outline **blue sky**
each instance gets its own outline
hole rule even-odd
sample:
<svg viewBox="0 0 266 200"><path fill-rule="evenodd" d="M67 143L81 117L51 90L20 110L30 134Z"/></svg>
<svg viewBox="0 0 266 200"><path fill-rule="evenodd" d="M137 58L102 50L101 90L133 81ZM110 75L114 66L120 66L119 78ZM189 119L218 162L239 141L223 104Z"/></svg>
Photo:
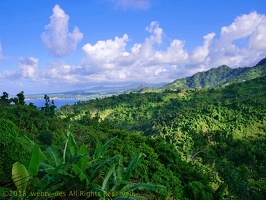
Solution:
<svg viewBox="0 0 266 200"><path fill-rule="evenodd" d="M226 64L232 67L253 66L259 61L266 56L266 0L243 0L239 1L225 0L105 0L51 0L47 1L25 0L0 0L0 92L7 92L14 95L23 90L25 94L48 93L88 88L99 85L111 86L116 85L125 85L137 82L147 82L151 83L170 82L178 78L186 77L200 71L205 71L211 68Z"/></svg>

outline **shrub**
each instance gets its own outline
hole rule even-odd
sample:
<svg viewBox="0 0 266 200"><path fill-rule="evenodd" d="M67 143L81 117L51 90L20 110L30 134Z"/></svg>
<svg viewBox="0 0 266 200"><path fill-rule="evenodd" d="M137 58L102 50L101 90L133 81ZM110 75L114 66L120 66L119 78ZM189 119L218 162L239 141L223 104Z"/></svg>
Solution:
<svg viewBox="0 0 266 200"><path fill-rule="evenodd" d="M18 128L12 121L4 119L0 119L0 139L1 137L0 144L0 182L7 182L11 181L11 172L13 163L17 162L18 161L22 163L26 163L27 158L30 156L30 152L28 148L27 149L23 143L21 139L20 141L18 134L19 130Z"/></svg>
<svg viewBox="0 0 266 200"><path fill-rule="evenodd" d="M53 138L53 135L50 131L46 130L48 131L42 131L39 136L39 141L46 145L51 146Z"/></svg>

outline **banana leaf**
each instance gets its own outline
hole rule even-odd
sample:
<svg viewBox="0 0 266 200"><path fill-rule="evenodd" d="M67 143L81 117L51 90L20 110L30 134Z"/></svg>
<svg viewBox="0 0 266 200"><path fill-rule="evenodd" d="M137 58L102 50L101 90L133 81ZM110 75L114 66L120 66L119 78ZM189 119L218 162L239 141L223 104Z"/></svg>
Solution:
<svg viewBox="0 0 266 200"><path fill-rule="evenodd" d="M12 169L12 179L14 183L17 188L18 191L22 193L22 192L26 191L26 188L30 178L30 176L25 166L22 164L18 162L17 162L13 164Z"/></svg>
<svg viewBox="0 0 266 200"><path fill-rule="evenodd" d="M37 176L38 174L40 163L40 150L39 145L34 145L33 149L32 150L30 162L28 168L28 172L31 177L33 176Z"/></svg>

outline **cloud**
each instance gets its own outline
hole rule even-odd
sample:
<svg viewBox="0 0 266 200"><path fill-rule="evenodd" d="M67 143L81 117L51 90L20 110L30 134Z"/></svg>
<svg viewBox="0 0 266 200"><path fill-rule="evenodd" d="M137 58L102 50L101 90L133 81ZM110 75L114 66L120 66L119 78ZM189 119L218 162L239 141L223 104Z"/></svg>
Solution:
<svg viewBox="0 0 266 200"><path fill-rule="evenodd" d="M156 21L152 21L149 26L147 26L145 30L151 34L150 37L146 38L144 42L141 44L135 44L133 47L132 52L135 58L136 59L140 62L138 63L143 63L143 65L147 65L149 62L154 60L154 56L155 52L154 46L160 45L162 42L163 33L163 29L161 28L160 27L158 22Z"/></svg>
<svg viewBox="0 0 266 200"><path fill-rule="evenodd" d="M154 22L151 22L149 26L147 26L145 30L152 34L149 38L146 39L146 42L153 44L155 43L156 44L160 44L162 43L163 29L161 28L160 27L158 22L156 21L152 21Z"/></svg>
<svg viewBox="0 0 266 200"><path fill-rule="evenodd" d="M120 66L121 65L118 61L120 57L121 59L123 56L127 56L128 54L125 50L126 42L128 41L128 37L125 33L122 38L117 37L116 36L114 40L109 39L105 41L98 41L94 46L89 43L83 46L82 49L84 53L84 57L82 63L82 64L89 73L92 72L100 71L105 70L110 70Z"/></svg>
<svg viewBox="0 0 266 200"><path fill-rule="evenodd" d="M77 45L81 40L83 37L83 35L76 26L73 31L74 32L69 32L68 27L69 16L65 14L65 12L61 9L59 5L55 5L53 9L53 14L50 18L50 22L49 24L45 26L45 31L46 32L42 33L41 37L49 53L55 56L63 56L68 55L74 51Z"/></svg>
<svg viewBox="0 0 266 200"><path fill-rule="evenodd" d="M255 65L259 58L260 59L266 56L266 43L265 45L266 37L266 16L259 14L256 12L250 12L252 13L242 15L237 17L231 25L225 26L221 28L220 37L213 42L209 48L210 53L209 58L209 64L212 63L212 66L218 66L224 64L234 67Z"/></svg>
<svg viewBox="0 0 266 200"><path fill-rule="evenodd" d="M184 45L184 42L176 39L172 41L170 45L167 49L166 51L156 51L154 54L154 59L155 63L160 64L166 64L170 65L182 63L186 63L188 58L188 53L183 49Z"/></svg>
<svg viewBox="0 0 266 200"><path fill-rule="evenodd" d="M203 36L203 44L194 48L190 53L185 50L185 40L173 39L165 50L160 47L165 45L164 36L165 34L159 23L155 21L151 22L145 29L150 35L141 43L134 43L132 47L128 47L129 36L125 34L122 38L117 37L103 41L98 41L95 45L87 44L83 46L84 57L78 73L83 74L87 77L91 74L99 74L100 80L111 81L149 81L153 82L164 81L171 81L174 79L191 75L199 71L204 71L213 67L217 67L224 64L234 67L245 66L252 66L266 55L265 39L266 35L266 29L265 16L252 11L250 14L238 16L233 22L227 26L222 27L219 35L213 32Z"/></svg>
<svg viewBox="0 0 266 200"><path fill-rule="evenodd" d="M65 62L61 62L57 61L59 62L54 62L49 65L48 68L45 73L42 74L42 78L43 78L46 80L51 80L54 82L59 82L57 83L64 82L69 82L73 83L78 82L78 79L76 77L76 71L81 68L80 67L79 65L70 65L63 63Z"/></svg>
<svg viewBox="0 0 266 200"><path fill-rule="evenodd" d="M236 17L231 24L221 27L220 32L216 33L214 32L208 33L202 37L202 44L188 52L185 47L186 42L177 38L170 41L165 39L166 34L157 21L153 21L144 29L149 35L141 41L133 44L131 44L132 39L126 34L98 41L94 44L88 43L82 47L83 56L80 63L72 65L59 61L50 63L46 66L41 67L46 69L43 71L38 71L38 59L33 57L19 59L18 71L6 71L0 75L0 78L22 78L44 84L49 84L55 86L64 90L65 86L80 87L84 88L94 84L113 84L139 82L169 82L179 78L190 76L196 72L203 71L225 64L232 67L247 66L253 66L259 61L266 56L266 16L255 12ZM57 14L63 17L65 23L58 26L67 27L68 19L62 10ZM62 41L69 41L69 34L67 29L64 29L67 36ZM54 47L61 46L56 43ZM53 29L57 28L63 30L59 27L54 27ZM51 25L53 20L51 18Z"/></svg>
<svg viewBox="0 0 266 200"><path fill-rule="evenodd" d="M117 37L103 41L99 41L94 45L88 43L82 47L84 55L80 69L76 71L77 73L90 76L93 74L97 74L102 78L98 79L112 82L115 81L144 81L158 81L158 78L167 78L168 75L172 77L173 71L170 70L176 69L176 64L181 64L188 59L188 53L183 48L184 42L176 39L171 42L166 51L156 50L163 42L164 33L158 22L154 21L144 29L151 34L141 43L136 43L130 48L126 49L129 38L125 33L122 38Z"/></svg>
<svg viewBox="0 0 266 200"><path fill-rule="evenodd" d="M249 41L249 48L254 50L261 51L265 51L266 49L266 16L264 15L260 15L256 13L253 14L256 15L257 26L255 27L253 32L251 33Z"/></svg>
<svg viewBox="0 0 266 200"><path fill-rule="evenodd" d="M190 59L191 63L200 63L206 61L206 59L209 54L209 49L213 39L215 37L215 33L209 33L203 37L203 45L195 48L192 52L190 56Z"/></svg>
<svg viewBox="0 0 266 200"><path fill-rule="evenodd" d="M140 9L145 10L149 8L150 6L150 0L107 0L110 2L115 5L116 8L123 9Z"/></svg>
<svg viewBox="0 0 266 200"><path fill-rule="evenodd" d="M19 63L20 72L22 77L25 78L36 79L37 75L38 61L38 59L33 57L29 57L27 58L20 58Z"/></svg>
<svg viewBox="0 0 266 200"><path fill-rule="evenodd" d="M83 53L83 57L80 65L67 65L63 63L55 63L51 65L48 71L44 76L46 79L51 78L54 80L59 80L68 82L72 81L74 83L82 83L95 82L93 83L106 82L143 81L143 77L146 77L148 81L154 80L154 78L166 73L166 70L164 66L157 66L161 63L167 63L163 58L165 55L166 59L172 59L172 62L181 56L186 56L182 49L183 42L177 40L173 41L167 52L158 52L154 50L154 46L159 46L162 42L163 31L160 27L158 22L152 22L145 30L150 33L150 36L145 39L143 43L135 43L132 47L127 49L127 45L130 39L126 33L121 37L116 36L112 39L103 40L99 41L94 44L87 43L82 47ZM169 57L173 53L179 56L174 56L173 59Z"/></svg>
<svg viewBox="0 0 266 200"><path fill-rule="evenodd" d="M0 74L0 78L7 79L11 78L12 79L19 79L23 78L27 79L36 80L38 79L38 59L34 57L30 57L26 58L21 57L19 60L18 67L20 69L16 70L7 70Z"/></svg>
<svg viewBox="0 0 266 200"><path fill-rule="evenodd" d="M251 12L250 14L245 14L237 17L231 25L222 27L221 30L221 37L223 40L224 41L231 41L242 38L248 36L250 36L255 29L260 25L263 17L255 12Z"/></svg>

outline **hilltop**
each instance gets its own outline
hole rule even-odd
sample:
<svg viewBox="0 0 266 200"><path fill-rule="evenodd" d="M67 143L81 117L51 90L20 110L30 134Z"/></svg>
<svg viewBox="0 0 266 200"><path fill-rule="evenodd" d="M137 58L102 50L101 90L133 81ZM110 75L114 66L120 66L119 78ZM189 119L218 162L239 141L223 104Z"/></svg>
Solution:
<svg viewBox="0 0 266 200"><path fill-rule="evenodd" d="M216 68L212 68L208 70L203 72L199 72L189 77L178 79L161 87L158 88L140 87L134 90L134 92L153 92L151 91L161 92L167 90L173 90L193 88L214 88L226 85L230 83L238 83L242 82L256 78L266 76L266 58L264 58L256 65L252 67L246 67L232 68L226 65L223 65Z"/></svg>
<svg viewBox="0 0 266 200"><path fill-rule="evenodd" d="M162 87L162 89L166 89L189 88L213 88L228 84L228 83L235 82L241 82L245 81L264 76L266 75L266 58L262 60L255 66L253 67L248 67L230 68L229 66L225 65L220 66L216 68L213 68L205 72L199 72L190 77L175 80L175 81Z"/></svg>

